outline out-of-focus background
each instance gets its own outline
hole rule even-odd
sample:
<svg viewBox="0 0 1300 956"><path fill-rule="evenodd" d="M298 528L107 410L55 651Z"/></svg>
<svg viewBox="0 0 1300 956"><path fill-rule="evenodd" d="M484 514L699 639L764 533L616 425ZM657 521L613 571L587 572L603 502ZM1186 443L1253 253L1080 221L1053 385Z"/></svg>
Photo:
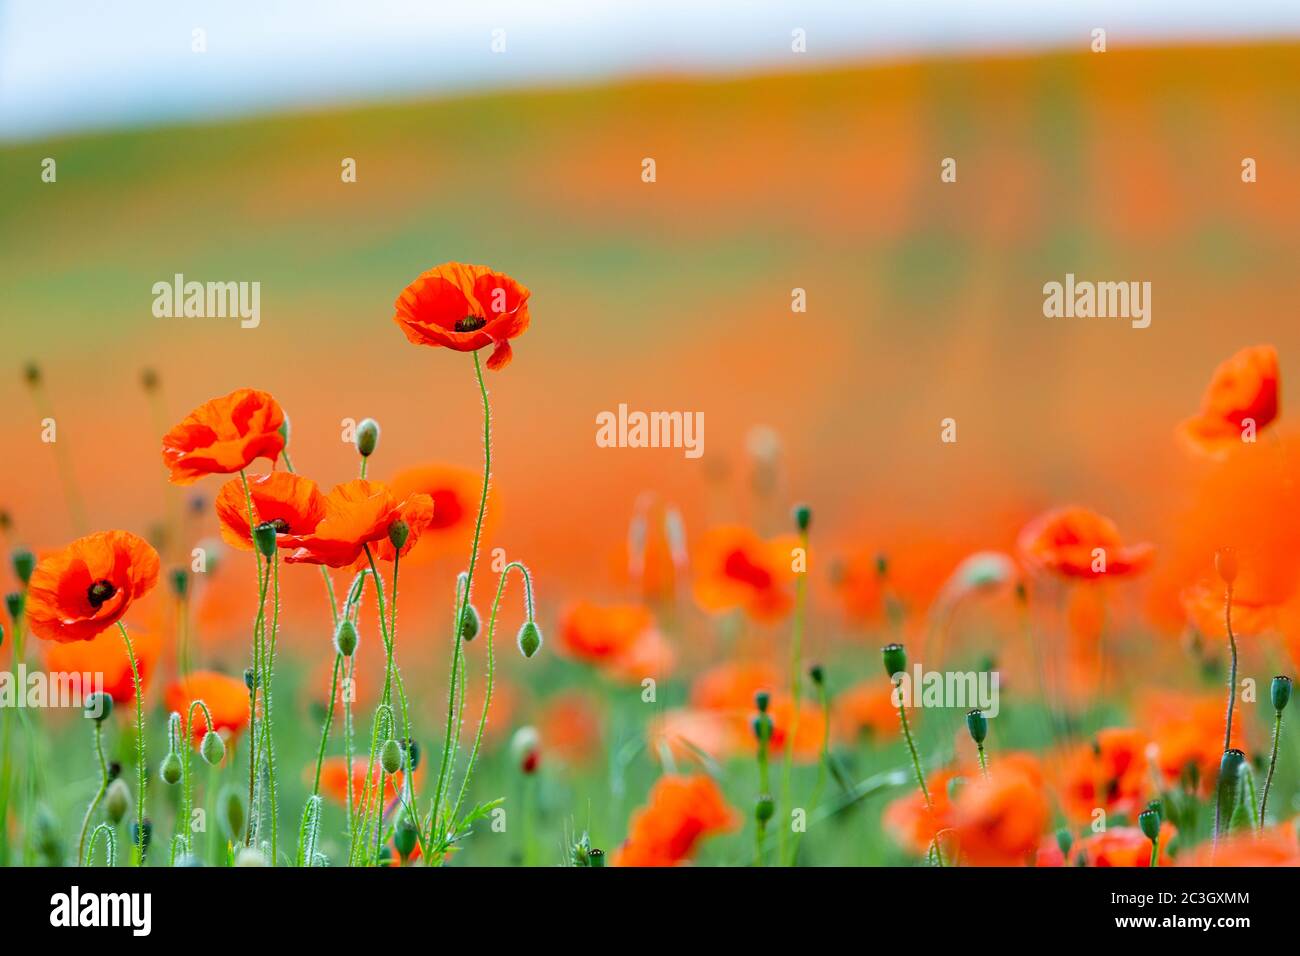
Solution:
<svg viewBox="0 0 1300 956"><path fill-rule="evenodd" d="M1244 345L1276 344L1284 383L1299 373L1300 7L1278 2L1189 10L1185 4L1097 4L1085 11L1031 3L585 3L554 4L266 3L87 5L13 2L0 6L0 446L0 507L13 515L11 537L41 549L74 536L57 460L64 454L92 526L147 530L166 512L159 435L197 403L245 384L270 390L289 411L296 467L327 486L354 476L356 456L340 439L341 419L374 416L384 428L373 476L429 461L480 467L479 405L469 356L409 346L392 320L394 298L419 272L447 259L492 265L531 287L533 322L505 371L488 375L495 413L495 521L491 543L535 565L546 618L565 600L629 598L626 534L638 498L649 490L682 509L689 535L725 519L783 532L793 500L813 502L819 546L828 556L931 540L943 555L1010 545L1025 520L1047 506L1078 500L1114 517L1131 539L1170 541L1200 472L1174 442L1173 425L1195 411L1214 365ZM1042 285L1065 277L1151 282L1152 325L1139 331L1120 319L1044 319ZM261 326L242 330L235 319L155 319L151 286L178 273L189 279L261 282ZM594 417L618 407L704 412L706 453L597 448ZM323 614L318 580L304 572L292 613L308 628ZM814 650L840 625L825 602L815 604ZM423 573L447 595L459 553ZM752 487L763 449L776 450L775 483ZM39 364L45 387L36 402L21 374L27 361ZM40 440L47 411L58 421L58 451ZM152 401L139 384L146 368L162 382ZM939 442L942 419L957 420L958 442ZM792 289L806 289L807 313L791 313ZM940 182L944 158L957 159L957 182ZM1243 159L1256 161L1258 182L1242 183ZM356 160L356 183L341 182L343 160ZM1106 29L1106 52L1092 52L1094 28ZM44 159L56 160L57 182L42 181ZM643 159L656 161L656 182L642 181Z"/></svg>

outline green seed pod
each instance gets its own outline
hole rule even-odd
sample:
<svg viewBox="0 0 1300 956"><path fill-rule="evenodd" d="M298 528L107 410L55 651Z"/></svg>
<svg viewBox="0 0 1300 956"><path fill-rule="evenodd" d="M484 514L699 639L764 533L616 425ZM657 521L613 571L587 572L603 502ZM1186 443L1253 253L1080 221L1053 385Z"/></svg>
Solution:
<svg viewBox="0 0 1300 956"><path fill-rule="evenodd" d="M1158 839L1161 825L1160 814L1154 810L1148 809L1139 814L1138 820L1139 826L1143 834L1150 840L1154 842Z"/></svg>
<svg viewBox="0 0 1300 956"><path fill-rule="evenodd" d="M394 828L394 846L404 862L412 853L418 843L418 832L416 827L403 812L399 817Z"/></svg>
<svg viewBox="0 0 1300 956"><path fill-rule="evenodd" d="M972 740L977 744L982 744L986 738L988 729L987 718L980 709L971 709L966 716L966 723Z"/></svg>
<svg viewBox="0 0 1300 956"><path fill-rule="evenodd" d="M130 809L131 797L127 784L119 777L111 782L107 789L105 799L105 810L108 821L115 826L123 820Z"/></svg>
<svg viewBox="0 0 1300 956"><path fill-rule="evenodd" d="M462 615L461 636L464 641L472 641L478 634L481 628L481 617L475 607L471 604L466 604Z"/></svg>
<svg viewBox="0 0 1300 956"><path fill-rule="evenodd" d="M101 722L111 715L113 708L113 699L108 693L97 692L89 695L84 699L83 714L87 719Z"/></svg>
<svg viewBox="0 0 1300 956"><path fill-rule="evenodd" d="M389 526L388 537L390 542L399 553L408 540L410 531L409 525L403 520L399 519Z"/></svg>
<svg viewBox="0 0 1300 956"><path fill-rule="evenodd" d="M768 714L760 712L751 720L751 726L756 739L761 743L765 743L771 739L773 731L773 725L772 718Z"/></svg>
<svg viewBox="0 0 1300 956"><path fill-rule="evenodd" d="M768 822L774 814L775 810L775 803L774 798L770 795L764 794L757 798L755 809L755 819L761 824Z"/></svg>
<svg viewBox="0 0 1300 956"><path fill-rule="evenodd" d="M205 762L212 766L218 766L224 758L226 749L224 742L219 733L209 730L203 737L200 747L200 753Z"/></svg>
<svg viewBox="0 0 1300 956"><path fill-rule="evenodd" d="M394 739L390 738L383 744L380 755L380 761L384 772L390 775L397 773L402 767L402 752L399 743Z"/></svg>
<svg viewBox="0 0 1300 956"><path fill-rule="evenodd" d="M755 693L755 705L760 713L767 713L770 703L770 692L761 690Z"/></svg>
<svg viewBox="0 0 1300 956"><path fill-rule="evenodd" d="M799 532L806 533L810 527L811 517L811 510L809 506L805 504L799 504L793 510L793 515L796 526Z"/></svg>
<svg viewBox="0 0 1300 956"><path fill-rule="evenodd" d="M588 854L588 866L594 868L604 868L606 865L606 856L604 850L597 848L592 848Z"/></svg>
<svg viewBox="0 0 1300 956"><path fill-rule="evenodd" d="M809 669L809 676L813 683L818 687L823 687L825 680L825 672L822 664L813 664Z"/></svg>
<svg viewBox="0 0 1300 956"><path fill-rule="evenodd" d="M1283 675L1273 677L1271 684L1271 699L1275 711L1282 712L1288 705L1292 690L1292 678Z"/></svg>
<svg viewBox="0 0 1300 956"><path fill-rule="evenodd" d="M374 419L366 418L356 426L355 435L355 445L360 455L367 458L375 452L380 435L380 427Z"/></svg>
<svg viewBox="0 0 1300 956"><path fill-rule="evenodd" d="M357 648L358 642L358 635L355 625L351 620L344 618L339 623L334 634L334 644L337 652L345 657L351 657Z"/></svg>
<svg viewBox="0 0 1300 956"><path fill-rule="evenodd" d="M542 646L543 640L541 633L534 621L527 621L521 627L517 637L517 644L522 655L526 658L532 658Z"/></svg>
<svg viewBox="0 0 1300 956"><path fill-rule="evenodd" d="M893 643L882 647L882 657L887 676L892 677L907 670L907 658L904 646L899 643Z"/></svg>
<svg viewBox="0 0 1300 956"><path fill-rule="evenodd" d="M258 549L264 557L269 558L275 554L277 546L277 528L270 522L264 522L256 526L253 532L254 541Z"/></svg>
<svg viewBox="0 0 1300 956"><path fill-rule="evenodd" d="M12 553L11 558L14 571L19 580L25 585L29 582L36 563L34 554L28 548L18 547Z"/></svg>
<svg viewBox="0 0 1300 956"><path fill-rule="evenodd" d="M172 785L176 784L181 780L182 774L182 764L180 759L174 751L168 753L161 763L160 771L160 775L164 782Z"/></svg>
<svg viewBox="0 0 1300 956"><path fill-rule="evenodd" d="M1245 755L1240 749L1231 749L1224 752L1221 762L1217 794L1218 805L1221 818L1226 822L1230 822L1236 808L1237 796L1242 772L1245 765Z"/></svg>
<svg viewBox="0 0 1300 956"><path fill-rule="evenodd" d="M22 615L24 609L25 601L24 596L22 592L11 592L5 595L5 601L6 607L10 616L13 621L17 622Z"/></svg>

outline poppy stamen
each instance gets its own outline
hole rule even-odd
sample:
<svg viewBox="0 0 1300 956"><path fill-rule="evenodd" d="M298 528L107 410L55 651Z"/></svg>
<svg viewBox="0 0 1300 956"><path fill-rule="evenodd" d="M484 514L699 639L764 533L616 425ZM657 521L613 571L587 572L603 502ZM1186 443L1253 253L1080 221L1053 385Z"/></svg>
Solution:
<svg viewBox="0 0 1300 956"><path fill-rule="evenodd" d="M485 318L478 316L467 316L456 321L453 329L458 332L473 332L483 327L488 323Z"/></svg>
<svg viewBox="0 0 1300 956"><path fill-rule="evenodd" d="M87 594L90 604L97 610L117 593L116 587L107 580L101 580L88 587Z"/></svg>

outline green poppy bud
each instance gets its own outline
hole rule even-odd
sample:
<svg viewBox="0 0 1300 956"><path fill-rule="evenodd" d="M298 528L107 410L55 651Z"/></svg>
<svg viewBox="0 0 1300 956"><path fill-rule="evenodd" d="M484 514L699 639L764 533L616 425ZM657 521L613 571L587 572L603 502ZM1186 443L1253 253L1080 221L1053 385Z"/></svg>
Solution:
<svg viewBox="0 0 1300 956"><path fill-rule="evenodd" d="M243 676L245 685L251 692L255 689L258 683L256 673L252 667L245 668Z"/></svg>
<svg viewBox="0 0 1300 956"><path fill-rule="evenodd" d="M218 803L220 814L220 820L223 825L227 837L232 841L243 840L246 820L245 797L239 788L228 786L219 794Z"/></svg>
<svg viewBox="0 0 1300 956"><path fill-rule="evenodd" d="M380 756L381 765L385 773L392 775L399 771L402 765L402 752L399 743L394 739L389 738L383 745Z"/></svg>
<svg viewBox="0 0 1300 956"><path fill-rule="evenodd" d="M799 504L793 510L793 515L796 526L799 532L805 533L809 530L811 519L811 510L809 506L805 504Z"/></svg>
<svg viewBox="0 0 1300 956"><path fill-rule="evenodd" d="M371 418L366 418L356 426L355 435L355 444L360 456L368 457L374 453L380 436L380 428L377 422Z"/></svg>
<svg viewBox="0 0 1300 956"><path fill-rule="evenodd" d="M399 519L390 526L388 532L389 541L398 552L404 547L409 537L410 529L408 524L403 520Z"/></svg>
<svg viewBox="0 0 1300 956"><path fill-rule="evenodd" d="M760 824L764 824L770 820L773 816L775 811L775 803L774 798L770 795L764 794L757 798L755 809L755 818Z"/></svg>
<svg viewBox="0 0 1300 956"><path fill-rule="evenodd" d="M408 818L405 812L399 816L394 828L394 846L404 862L411 854L417 845L418 833L416 826Z"/></svg>
<svg viewBox="0 0 1300 956"><path fill-rule="evenodd" d="M758 691L755 695L755 704L760 713L766 713L770 704L770 693L767 691Z"/></svg>
<svg viewBox="0 0 1300 956"><path fill-rule="evenodd" d="M461 633L462 639L468 642L474 640L481 628L481 619L479 613L472 604L466 604L462 614Z"/></svg>
<svg viewBox="0 0 1300 956"><path fill-rule="evenodd" d="M520 651L525 658L532 658L542 646L543 640L540 630L533 621L527 621L521 627L517 636L517 643Z"/></svg>
<svg viewBox="0 0 1300 956"><path fill-rule="evenodd" d="M5 595L5 602L7 610L12 620L16 622L21 618L24 609L25 601L23 592L11 592Z"/></svg>
<svg viewBox="0 0 1300 956"><path fill-rule="evenodd" d="M1061 827L1056 832L1056 838L1057 844L1062 853L1065 858L1069 856L1073 843L1073 835L1067 827Z"/></svg>
<svg viewBox="0 0 1300 956"><path fill-rule="evenodd" d="M107 789L105 799L105 811L108 821L115 826L121 822L130 810L131 796L127 784L119 777L111 782Z"/></svg>
<svg viewBox="0 0 1300 956"><path fill-rule="evenodd" d="M182 764L180 759L173 750L167 754L161 764L160 771L160 775L165 782L171 785L177 784L180 780L182 776Z"/></svg>
<svg viewBox="0 0 1300 956"><path fill-rule="evenodd" d="M187 568L179 567L172 570L170 579L173 592L179 600L185 600L188 594L189 586L189 573Z"/></svg>
<svg viewBox="0 0 1300 956"><path fill-rule="evenodd" d="M111 715L113 708L113 699L108 693L97 692L89 695L84 699L83 714L86 718L101 722Z"/></svg>
<svg viewBox="0 0 1300 956"><path fill-rule="evenodd" d="M35 556L29 549L20 547L14 550L11 557L13 568L18 579L25 585L29 582L36 563Z"/></svg>
<svg viewBox="0 0 1300 956"><path fill-rule="evenodd" d="M275 554L277 546L277 530L274 524L270 522L263 522L254 528L253 535L257 548L264 557L270 558Z"/></svg>
<svg viewBox="0 0 1300 956"><path fill-rule="evenodd" d="M209 730L203 737L200 747L200 753L205 762L213 766L219 765L224 758L226 748L223 740L219 733Z"/></svg>
<svg viewBox="0 0 1300 956"><path fill-rule="evenodd" d="M966 714L966 723L972 740L977 744L982 744L986 738L988 729L987 718L981 710L973 709Z"/></svg>
<svg viewBox="0 0 1300 956"><path fill-rule="evenodd" d="M1274 709L1279 713L1287 707L1292 691L1292 678L1283 675L1273 677L1271 684L1271 696Z"/></svg>
<svg viewBox="0 0 1300 956"><path fill-rule="evenodd" d="M818 687L823 687L825 680L825 673L822 664L813 664L809 669L809 676L813 683Z"/></svg>
<svg viewBox="0 0 1300 956"><path fill-rule="evenodd" d="M1138 820L1139 826L1145 837L1153 842L1158 840L1161 824L1160 814L1154 810L1148 809L1139 814Z"/></svg>
<svg viewBox="0 0 1300 956"><path fill-rule="evenodd" d="M773 731L773 723L770 715L761 712L752 719L751 724L755 738L761 743L765 743L771 739Z"/></svg>
<svg viewBox="0 0 1300 956"><path fill-rule="evenodd" d="M882 656L887 676L892 677L907 670L907 658L904 646L899 643L893 643L882 647Z"/></svg>
<svg viewBox="0 0 1300 956"><path fill-rule="evenodd" d="M337 652L345 657L351 657L358 645L358 635L355 625L351 620L344 618L339 623L334 635L334 644Z"/></svg>

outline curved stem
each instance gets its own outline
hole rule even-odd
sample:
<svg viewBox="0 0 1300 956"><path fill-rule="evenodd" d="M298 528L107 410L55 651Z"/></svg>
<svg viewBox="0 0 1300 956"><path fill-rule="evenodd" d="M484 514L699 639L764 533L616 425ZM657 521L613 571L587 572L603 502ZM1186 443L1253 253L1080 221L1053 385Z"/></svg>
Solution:
<svg viewBox="0 0 1300 956"><path fill-rule="evenodd" d="M143 691L137 661L129 635L124 624L119 620L118 627L124 641L131 667L136 701L136 752L138 776L136 844L138 851L138 865L143 865L146 851L145 835L146 785L145 746L143 708Z"/></svg>
<svg viewBox="0 0 1300 956"><path fill-rule="evenodd" d="M1262 793L1259 813L1258 829L1261 834L1265 825L1265 817L1267 802L1276 768L1282 722L1282 712L1277 710L1275 719L1270 760L1269 767Z"/></svg>
<svg viewBox="0 0 1300 956"><path fill-rule="evenodd" d="M90 822L109 785L109 777L108 766L104 755L102 743L102 721L95 719L94 724L94 744L101 771L101 782L97 792L86 811L80 833L77 857L79 862L84 859L87 834Z"/></svg>

